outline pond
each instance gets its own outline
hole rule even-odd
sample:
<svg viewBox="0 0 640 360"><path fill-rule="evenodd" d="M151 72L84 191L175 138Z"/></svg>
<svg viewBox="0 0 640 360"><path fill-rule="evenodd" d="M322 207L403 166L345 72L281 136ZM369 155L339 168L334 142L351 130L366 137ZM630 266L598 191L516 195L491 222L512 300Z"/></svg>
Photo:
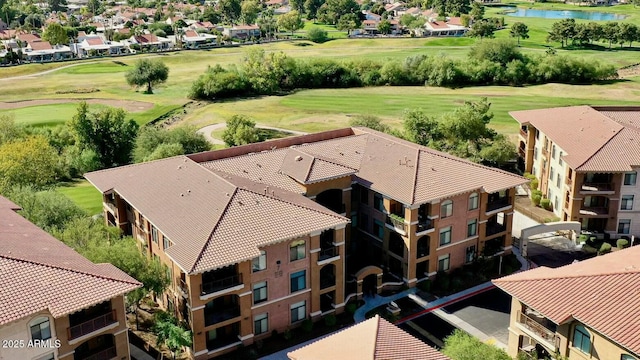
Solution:
<svg viewBox="0 0 640 360"><path fill-rule="evenodd" d="M552 19L563 19L570 18L586 20L605 21L622 20L627 16L611 13L591 11L567 10L551 10L529 9L510 7L501 7L506 10L504 15L516 17L534 17Z"/></svg>

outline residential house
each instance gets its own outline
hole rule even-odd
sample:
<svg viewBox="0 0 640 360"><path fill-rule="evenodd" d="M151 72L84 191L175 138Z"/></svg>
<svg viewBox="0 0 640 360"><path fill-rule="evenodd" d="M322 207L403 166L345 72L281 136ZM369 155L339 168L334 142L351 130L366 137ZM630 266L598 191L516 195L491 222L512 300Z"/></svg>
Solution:
<svg viewBox="0 0 640 360"><path fill-rule="evenodd" d="M124 299L124 294L140 287L140 283L111 264L94 264L67 246L16 213L20 208L5 198L0 196L0 284L0 298L2 302L0 309L0 338L3 342L0 352L0 359L58 359L63 360L86 359L130 359Z"/></svg>
<svg viewBox="0 0 640 360"><path fill-rule="evenodd" d="M554 214L563 221L581 221L583 230L595 233L599 236L621 237L640 236L640 183L636 180L640 164L640 107L611 107L575 106L567 107L510 112L511 116L521 124L519 147L523 170L531 173L540 179L539 188L545 197L550 200Z"/></svg>
<svg viewBox="0 0 640 360"><path fill-rule="evenodd" d="M193 30L188 30L184 32L181 38L183 48L191 49L195 49L208 47L216 45L216 40L217 36L205 33L198 33Z"/></svg>
<svg viewBox="0 0 640 360"><path fill-rule="evenodd" d="M514 356L520 351L529 352L536 351L539 356L558 354L572 360L597 359L602 360L640 360L640 337L637 332L640 327L640 297L637 290L640 286L640 268L637 263L640 258L640 247L636 246L558 268L542 267L518 273L493 281L495 285L512 296L508 349L509 355Z"/></svg>
<svg viewBox="0 0 640 360"><path fill-rule="evenodd" d="M162 297L162 305L189 323L196 335L191 355L198 359L209 358L292 326L307 318L317 319L324 314L343 311L346 302L369 292L378 292L387 285L412 286L435 275L473 261L477 256L496 256L510 252L512 219L515 187L526 182L524 178L473 163L366 128L347 128L138 164L86 174L86 178L103 193L104 211L107 222L136 237L146 253L162 261L172 274L172 290Z"/></svg>
<svg viewBox="0 0 640 360"><path fill-rule="evenodd" d="M131 48L136 47L150 51L158 51L172 49L173 45L172 41L167 38L157 36L153 34L143 34L141 35L135 35L128 39Z"/></svg>
<svg viewBox="0 0 640 360"><path fill-rule="evenodd" d="M365 33L372 35L379 34L378 26L382 20L364 20L362 23L362 28ZM390 24L390 34L401 34L402 32L398 20L387 20Z"/></svg>
<svg viewBox="0 0 640 360"><path fill-rule="evenodd" d="M396 17L400 16L400 14L407 10L406 4L398 2L387 4L383 7L385 7L385 11L389 13L391 16Z"/></svg>
<svg viewBox="0 0 640 360"><path fill-rule="evenodd" d="M208 21L199 22L199 21L190 25L190 28L198 32L206 31L207 32L211 32L215 30L222 31L223 27L215 25Z"/></svg>
<svg viewBox="0 0 640 360"><path fill-rule="evenodd" d="M407 360L450 360L449 358L376 314L374 317L314 342L287 354L290 360L332 360L336 359Z"/></svg>
<svg viewBox="0 0 640 360"><path fill-rule="evenodd" d="M449 18L445 21L441 20L436 20L435 18L431 18L425 23L426 35L429 36L463 36L469 29L462 25L459 18Z"/></svg>
<svg viewBox="0 0 640 360"><path fill-rule="evenodd" d="M56 45L52 46L49 42L37 40L39 41L34 41L28 42L26 46L22 48L24 60L31 62L37 62L58 61L71 59L74 57L70 47L65 45Z"/></svg>
<svg viewBox="0 0 640 360"><path fill-rule="evenodd" d="M125 54L129 52L129 51L125 44L121 42L105 40L103 36L97 35L91 36L83 36L82 41L74 46L78 57L83 58L83 57L102 56L111 56Z"/></svg>
<svg viewBox="0 0 640 360"><path fill-rule="evenodd" d="M235 25L231 27L225 27L222 32L227 37L234 38L246 39L255 38L259 38L261 34L259 26L255 25Z"/></svg>

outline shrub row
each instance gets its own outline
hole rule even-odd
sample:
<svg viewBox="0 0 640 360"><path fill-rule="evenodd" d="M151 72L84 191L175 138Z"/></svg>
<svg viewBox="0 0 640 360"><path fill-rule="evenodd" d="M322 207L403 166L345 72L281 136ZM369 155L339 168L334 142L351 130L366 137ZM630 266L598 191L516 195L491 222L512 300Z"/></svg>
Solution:
<svg viewBox="0 0 640 360"><path fill-rule="evenodd" d="M341 61L329 59L317 59L303 60L289 58L282 53L252 52L240 66L227 68L219 66L211 67L193 83L189 97L197 99L215 99L230 98L245 95L272 95L303 88L341 88L388 85L395 86L431 86L454 87L477 85L518 85L554 82L563 83L591 83L618 77L614 66L590 60L556 55L523 55L510 44L506 45L486 41L479 45L485 48L472 49L470 57L464 60L457 60L441 55L416 55L401 61L390 60L383 62L367 60Z"/></svg>

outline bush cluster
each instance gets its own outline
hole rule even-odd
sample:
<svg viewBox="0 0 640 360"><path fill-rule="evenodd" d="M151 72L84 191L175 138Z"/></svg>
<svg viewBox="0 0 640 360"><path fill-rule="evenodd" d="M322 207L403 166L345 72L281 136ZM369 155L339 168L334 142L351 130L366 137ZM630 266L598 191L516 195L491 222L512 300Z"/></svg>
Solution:
<svg viewBox="0 0 640 360"><path fill-rule="evenodd" d="M266 54L260 50L250 52L242 65L226 68L219 66L211 67L193 83L189 96L196 99L217 99L237 97L243 95L270 95L289 92L301 88L341 88L388 85L397 86L431 86L454 87L477 85L518 85L554 82L563 83L588 83L615 78L617 74L614 66L590 60L556 55L523 55L513 42L505 39L498 39L475 44L467 60L455 60L443 55L418 55L409 57L402 61L392 61L378 62L370 60L341 61L329 59L292 59L281 53Z"/></svg>

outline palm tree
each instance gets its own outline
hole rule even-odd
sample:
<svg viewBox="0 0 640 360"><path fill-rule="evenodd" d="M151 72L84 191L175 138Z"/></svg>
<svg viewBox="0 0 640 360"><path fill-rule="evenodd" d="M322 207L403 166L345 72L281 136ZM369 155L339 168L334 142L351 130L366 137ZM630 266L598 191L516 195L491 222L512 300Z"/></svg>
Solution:
<svg viewBox="0 0 640 360"><path fill-rule="evenodd" d="M181 327L175 324L169 319L165 319L156 323L154 330L157 336L157 346L166 345L171 352L174 360L183 347L187 347L192 345L192 336L191 331L185 330Z"/></svg>

